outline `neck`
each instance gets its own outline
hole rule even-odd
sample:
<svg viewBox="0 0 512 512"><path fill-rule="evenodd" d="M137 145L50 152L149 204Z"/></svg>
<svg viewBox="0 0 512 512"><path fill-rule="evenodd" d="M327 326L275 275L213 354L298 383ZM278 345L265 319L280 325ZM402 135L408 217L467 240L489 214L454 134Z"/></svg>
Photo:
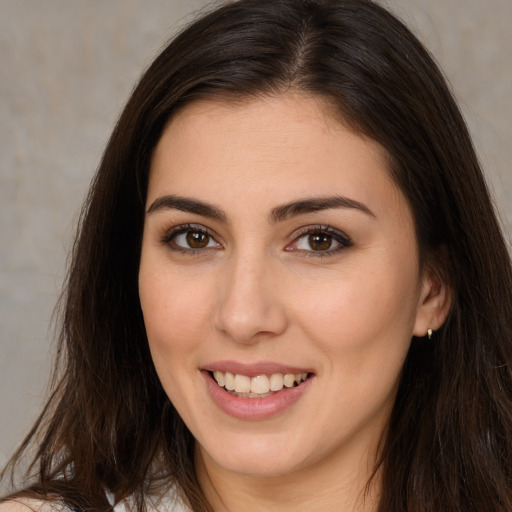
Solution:
<svg viewBox="0 0 512 512"><path fill-rule="evenodd" d="M367 453L356 460L348 453L342 465L338 454L323 462L310 464L284 475L261 476L257 475L245 475L231 472L215 463L201 447L197 445L195 460L196 471L200 485L214 512L261 512L270 510L276 512L375 512L378 508L378 497L380 493L380 470L372 477L376 457Z"/></svg>

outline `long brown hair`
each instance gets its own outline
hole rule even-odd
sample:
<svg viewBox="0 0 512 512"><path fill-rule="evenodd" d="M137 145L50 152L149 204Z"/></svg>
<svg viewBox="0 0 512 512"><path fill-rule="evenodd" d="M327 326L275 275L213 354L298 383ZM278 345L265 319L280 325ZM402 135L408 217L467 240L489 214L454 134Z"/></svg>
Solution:
<svg viewBox="0 0 512 512"><path fill-rule="evenodd" d="M119 500L134 495L139 510L145 510L145 498L155 485L176 485L196 512L210 510L195 477L192 454L195 442L161 387L150 357L138 296L137 279L150 158L167 121L181 106L198 98L239 98L295 89L325 98L353 130L379 142L388 151L392 174L413 212L422 262L436 268L452 289L453 305L445 324L430 343L412 340L379 466L383 475L380 512L512 511L512 266L465 123L442 76L429 54L401 22L370 0L240 0L211 11L182 32L158 56L139 81L114 130L83 209L64 295L57 380L47 406L12 463L34 442L37 447L32 467L38 474L24 496L59 497L84 509L110 510L106 488Z"/></svg>

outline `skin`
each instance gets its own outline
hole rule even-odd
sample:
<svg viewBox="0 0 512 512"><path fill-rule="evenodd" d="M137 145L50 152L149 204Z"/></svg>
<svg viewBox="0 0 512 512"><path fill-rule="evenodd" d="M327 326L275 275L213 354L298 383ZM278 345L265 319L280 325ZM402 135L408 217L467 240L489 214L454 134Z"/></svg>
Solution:
<svg viewBox="0 0 512 512"><path fill-rule="evenodd" d="M331 116L323 101L300 94L288 93L235 103L224 101L195 101L171 119L156 148L151 165L139 279L140 297L152 356L163 387L197 441L196 468L200 483L215 511L375 510L379 492L378 474L365 496L365 486L373 469L395 397L400 373L413 335L425 336L428 328L439 328L449 307L447 288L432 274L420 268L413 221L406 199L389 176L386 151L373 141L360 137ZM249 364L269 361L307 369L313 374L306 392L285 411L264 420L250 421L227 415L212 400L200 370L213 362L226 360ZM271 218L272 210L300 199L344 197L358 203ZM159 205L158 200L170 194L212 204L221 213L219 218ZM313 251L309 232L322 235L329 248ZM199 230L206 247L194 249L187 245L187 238Z"/></svg>

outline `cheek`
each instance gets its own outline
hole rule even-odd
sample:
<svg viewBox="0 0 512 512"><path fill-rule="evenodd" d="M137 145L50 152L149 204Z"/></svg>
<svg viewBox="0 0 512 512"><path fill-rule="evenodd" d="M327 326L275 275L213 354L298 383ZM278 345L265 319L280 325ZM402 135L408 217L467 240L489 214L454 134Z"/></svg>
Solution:
<svg viewBox="0 0 512 512"><path fill-rule="evenodd" d="M408 274L407 268L394 266L384 260L359 268L348 268L327 279L316 279L314 285L304 285L300 294L298 289L294 294L297 298L295 314L311 339L315 339L326 351L341 351L346 357L352 349L357 355L366 349L380 352L398 344L402 349L410 343L416 312L418 278L413 264Z"/></svg>
<svg viewBox="0 0 512 512"><path fill-rule="evenodd" d="M175 275L166 274L164 266L160 266L158 272L146 271L149 266L142 265L139 277L139 293L151 356L157 373L163 387L172 403L181 411L187 411L190 404L189 394L193 392L194 382L190 383L189 375L195 375L197 368L196 353L204 334L205 316L205 308L200 305L205 302L198 288L188 286Z"/></svg>
<svg viewBox="0 0 512 512"><path fill-rule="evenodd" d="M177 278L161 272L158 276L145 272L142 267L139 279L139 292L146 330L151 352L156 366L160 359L179 362L202 338L198 335L207 323L204 292L200 287L188 286Z"/></svg>

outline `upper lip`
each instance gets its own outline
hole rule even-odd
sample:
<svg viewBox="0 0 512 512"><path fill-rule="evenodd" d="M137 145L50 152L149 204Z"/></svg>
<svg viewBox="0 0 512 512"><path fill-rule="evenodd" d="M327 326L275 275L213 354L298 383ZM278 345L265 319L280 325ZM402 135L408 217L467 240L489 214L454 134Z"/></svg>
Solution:
<svg viewBox="0 0 512 512"><path fill-rule="evenodd" d="M259 375L286 374L312 373L311 369L307 367L292 366L274 362L264 362L250 363L250 364L227 360L225 361L218 361L204 365L201 369L205 371L215 372L214 371L228 372L234 374L244 375L250 377L254 377Z"/></svg>

